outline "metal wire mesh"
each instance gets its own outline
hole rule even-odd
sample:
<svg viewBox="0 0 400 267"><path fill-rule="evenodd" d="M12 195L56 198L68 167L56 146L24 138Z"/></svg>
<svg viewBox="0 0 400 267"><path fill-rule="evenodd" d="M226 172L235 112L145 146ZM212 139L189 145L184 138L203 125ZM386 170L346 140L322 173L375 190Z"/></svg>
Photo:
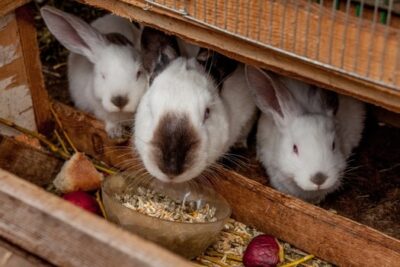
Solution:
<svg viewBox="0 0 400 267"><path fill-rule="evenodd" d="M262 46L270 48L314 64L327 68L361 79L388 87L400 91L400 67L398 63L400 59L400 0L284 0L280 1L270 0L145 0L150 4L175 12L195 22Z"/></svg>

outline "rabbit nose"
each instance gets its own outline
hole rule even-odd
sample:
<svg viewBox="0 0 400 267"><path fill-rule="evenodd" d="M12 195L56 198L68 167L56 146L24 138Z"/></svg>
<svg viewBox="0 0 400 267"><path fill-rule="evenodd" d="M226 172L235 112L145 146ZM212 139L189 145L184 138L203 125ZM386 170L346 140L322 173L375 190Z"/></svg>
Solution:
<svg viewBox="0 0 400 267"><path fill-rule="evenodd" d="M128 103L128 97L119 95L120 96L115 96L111 98L111 102L117 107L121 109Z"/></svg>
<svg viewBox="0 0 400 267"><path fill-rule="evenodd" d="M324 174L320 172L316 173L312 178L311 176L311 181L315 184L319 186L323 184L326 181L328 177Z"/></svg>

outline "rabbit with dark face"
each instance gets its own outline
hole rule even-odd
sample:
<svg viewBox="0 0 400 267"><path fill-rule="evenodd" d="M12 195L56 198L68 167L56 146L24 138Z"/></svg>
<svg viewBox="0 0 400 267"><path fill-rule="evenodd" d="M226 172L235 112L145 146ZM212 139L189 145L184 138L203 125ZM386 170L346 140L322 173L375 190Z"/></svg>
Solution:
<svg viewBox="0 0 400 267"><path fill-rule="evenodd" d="M346 167L346 160L350 155L353 148L357 146L361 138L365 114L364 104L354 99L319 89L299 81L284 77L252 67L246 66L246 72L247 80L255 98L255 102L262 112L258 125L257 140L257 155L269 174L271 185L281 191L314 203L320 202L329 193L337 189L340 185L342 175Z"/></svg>
<svg viewBox="0 0 400 267"><path fill-rule="evenodd" d="M42 17L52 34L71 52L68 58L68 77L70 94L76 106L80 109L92 113L98 118L104 120L107 133L111 137L121 137L124 124L130 124L133 119L133 115L142 96L147 88L148 80L146 71L142 66L142 58L135 44L140 38L141 29L125 19L110 14L99 18L90 25L78 18L72 15L46 5L41 10Z"/></svg>
<svg viewBox="0 0 400 267"><path fill-rule="evenodd" d="M142 35L142 50L144 54L145 66L151 74L149 88L143 97L138 109L135 120L135 133L134 140L136 149L148 172L160 180L174 183L186 181L198 176L209 166L222 156L237 139L250 131L249 122L256 110L246 83L243 66L237 67L237 63L223 56L205 49L200 49L196 58L189 58L179 57L178 43L174 37L166 35L156 30L145 28Z"/></svg>

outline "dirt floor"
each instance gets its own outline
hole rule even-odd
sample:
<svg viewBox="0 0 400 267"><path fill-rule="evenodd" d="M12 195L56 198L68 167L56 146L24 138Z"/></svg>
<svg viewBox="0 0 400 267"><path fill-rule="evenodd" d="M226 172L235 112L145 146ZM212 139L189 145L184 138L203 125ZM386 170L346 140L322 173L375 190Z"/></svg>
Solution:
<svg viewBox="0 0 400 267"><path fill-rule="evenodd" d="M369 114L366 127L361 145L355 152L350 168L352 171L346 174L343 185L340 190L329 196L320 206L361 223L368 225L396 238L400 239L400 129L390 127L378 122ZM44 26L37 12L36 20L39 30L38 37L40 46L46 85L52 98L71 104L68 94L66 78L66 60L67 52L52 37ZM89 21L104 12L92 9L72 1L44 1L42 5L47 3L82 17ZM239 155L244 155L250 159L246 161L247 166L251 166L251 172L250 176L248 169L239 171L263 183L268 184L263 168L256 162L254 150L248 151L240 151Z"/></svg>

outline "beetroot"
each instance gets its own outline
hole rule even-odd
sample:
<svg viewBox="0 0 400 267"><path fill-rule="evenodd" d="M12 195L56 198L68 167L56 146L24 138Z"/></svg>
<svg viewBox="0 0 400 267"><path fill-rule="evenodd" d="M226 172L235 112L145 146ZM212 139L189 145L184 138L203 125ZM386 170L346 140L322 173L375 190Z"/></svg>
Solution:
<svg viewBox="0 0 400 267"><path fill-rule="evenodd" d="M100 209L98 204L96 200L89 194L83 191L76 191L74 192L68 193L63 196L63 198L71 203L88 211L96 214L100 214Z"/></svg>
<svg viewBox="0 0 400 267"><path fill-rule="evenodd" d="M247 247L243 257L243 264L247 267L275 267L281 260L281 248L278 242L274 237L267 235L263 234L258 236L251 240Z"/></svg>

